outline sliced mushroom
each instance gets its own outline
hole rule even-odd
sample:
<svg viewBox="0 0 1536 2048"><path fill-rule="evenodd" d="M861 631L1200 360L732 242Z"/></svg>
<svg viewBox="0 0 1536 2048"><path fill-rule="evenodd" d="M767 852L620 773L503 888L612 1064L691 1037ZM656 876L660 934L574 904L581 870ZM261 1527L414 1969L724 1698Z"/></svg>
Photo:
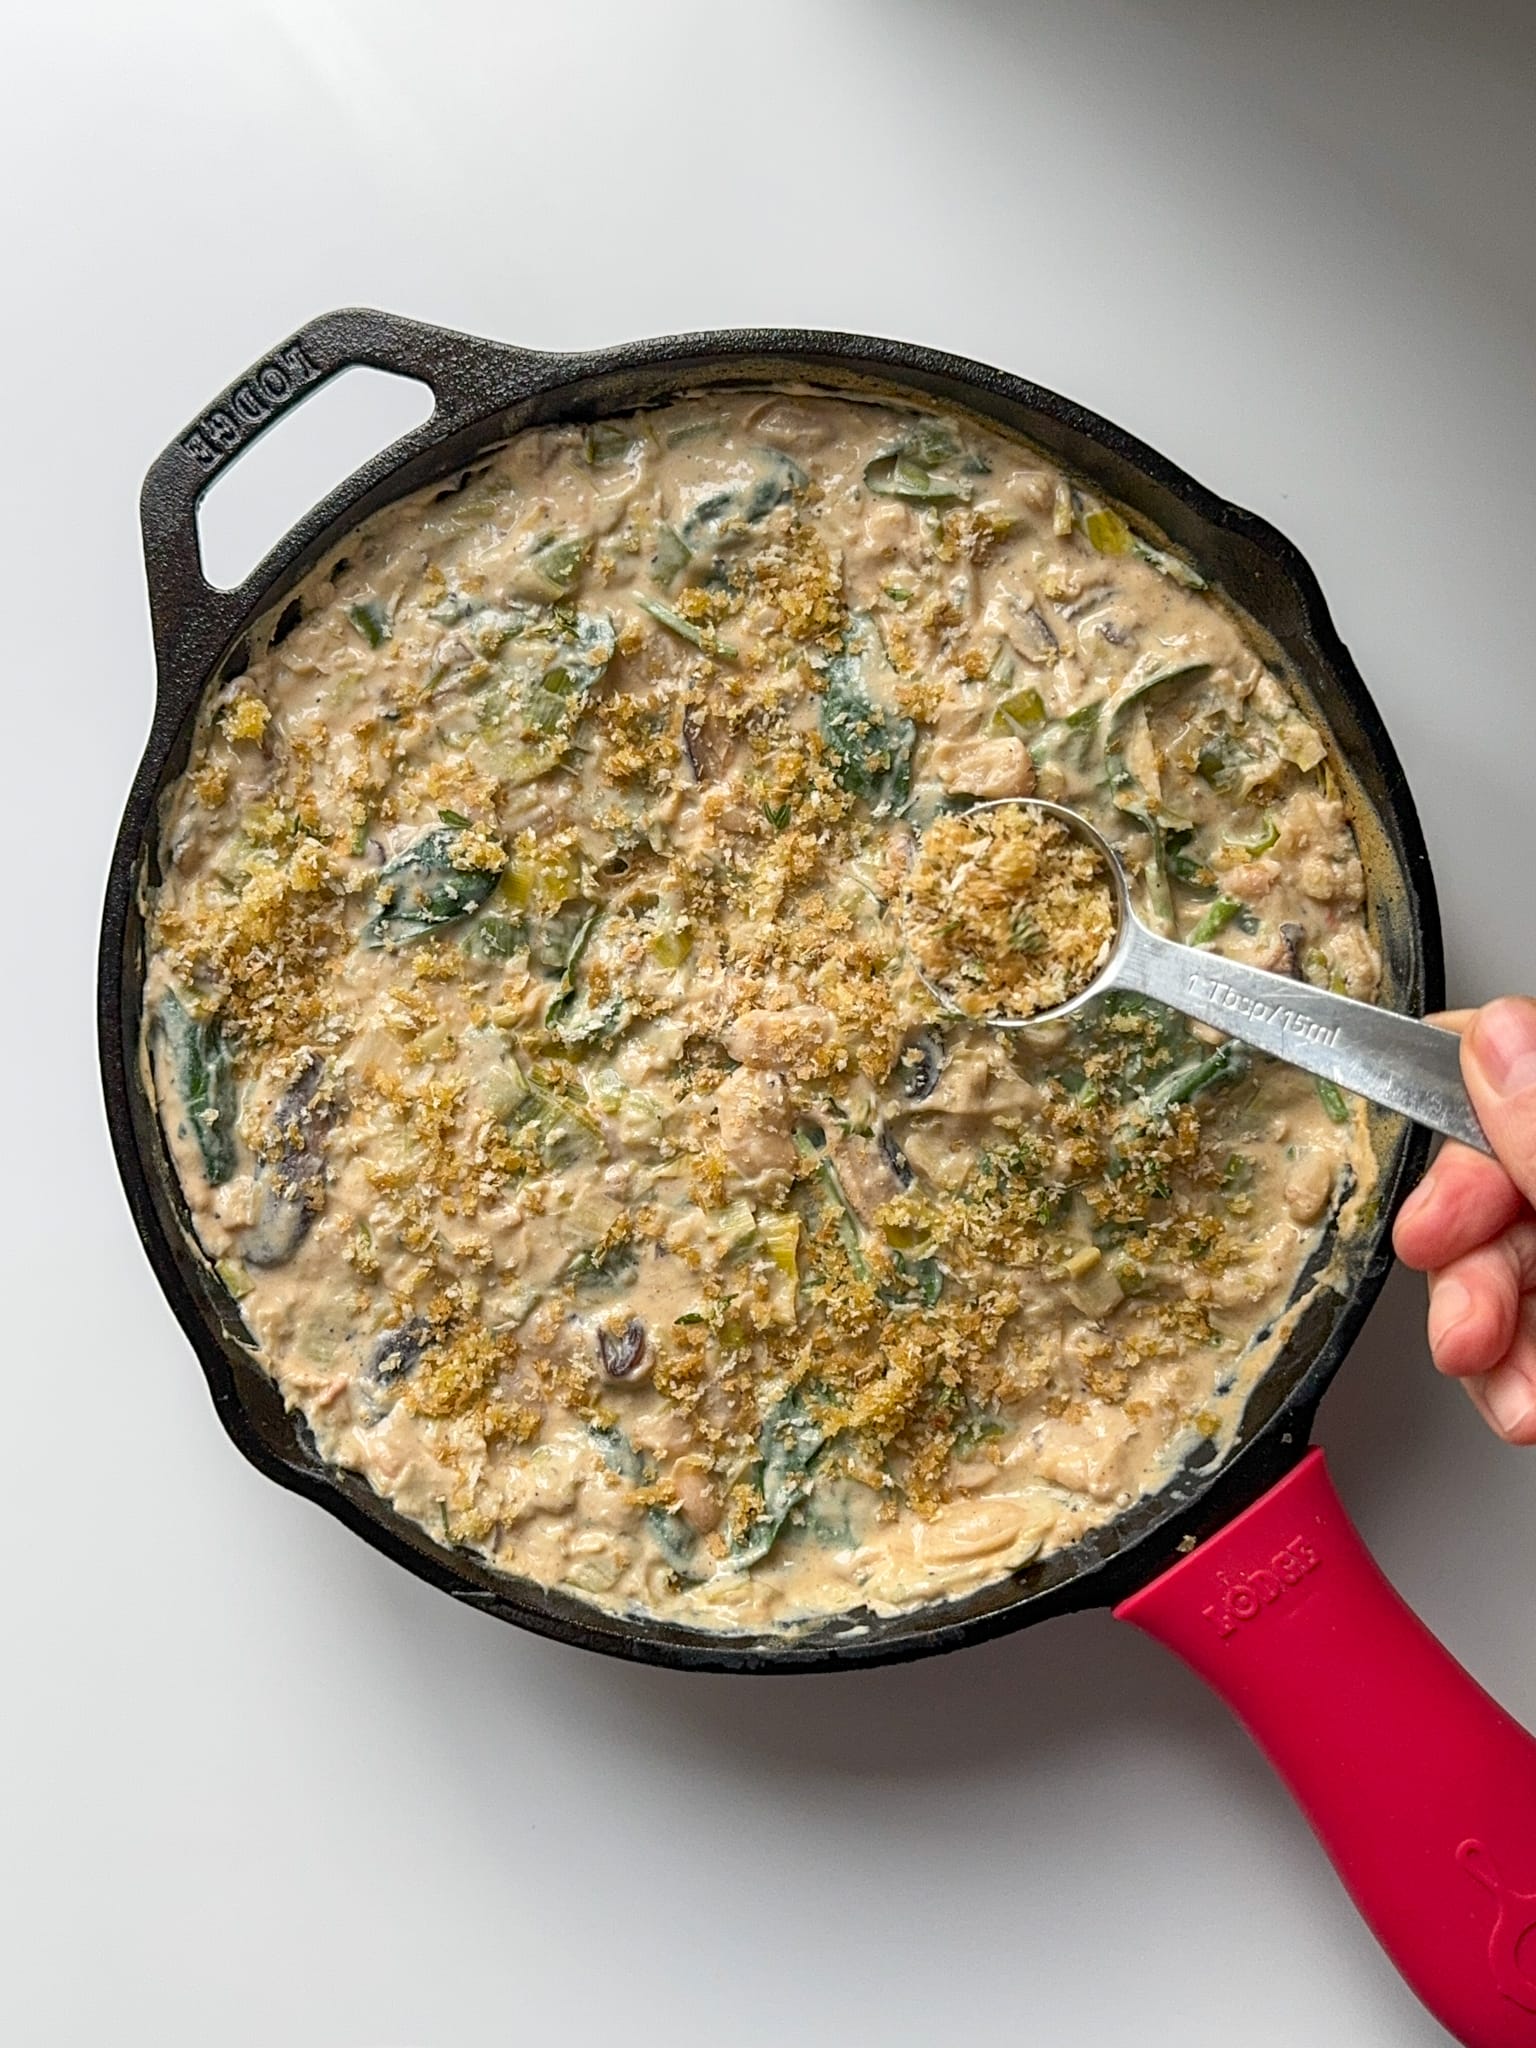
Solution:
<svg viewBox="0 0 1536 2048"><path fill-rule="evenodd" d="M409 1375L418 1365L432 1338L432 1327L424 1318L413 1318L395 1328L381 1333L370 1354L366 1370L369 1378L380 1387L392 1385Z"/></svg>
<svg viewBox="0 0 1536 2048"><path fill-rule="evenodd" d="M623 1379L632 1376L646 1358L647 1336L645 1326L638 1318L630 1318L616 1334L600 1325L596 1332L596 1343L602 1370L608 1378Z"/></svg>
<svg viewBox="0 0 1536 2048"><path fill-rule="evenodd" d="M843 1133L832 1139L829 1149L839 1182L853 1210L866 1228L873 1228L882 1205L896 1198L912 1182L913 1170L898 1146L887 1149L886 1133L879 1140Z"/></svg>
<svg viewBox="0 0 1536 2048"><path fill-rule="evenodd" d="M314 1212L305 1200L285 1192L271 1169L262 1168L256 1176L258 1210L253 1221L241 1235L239 1242L240 1254L247 1264L260 1268L272 1268L287 1263L309 1231Z"/></svg>
<svg viewBox="0 0 1536 2048"><path fill-rule="evenodd" d="M1282 923L1279 928L1277 951L1280 957L1274 964L1275 970L1296 979L1303 979L1302 955L1305 942L1305 930L1300 924L1288 921Z"/></svg>
<svg viewBox="0 0 1536 2048"><path fill-rule="evenodd" d="M1021 636L1030 642L1029 655L1038 662L1053 658L1059 650L1059 644L1049 624L1037 607L1032 605L1018 613L1019 619L1024 630Z"/></svg>
<svg viewBox="0 0 1536 2048"><path fill-rule="evenodd" d="M878 1134L879 1150L903 1189L910 1188L915 1178L914 1170L898 1142L886 1127L882 1126Z"/></svg>
<svg viewBox="0 0 1536 2048"><path fill-rule="evenodd" d="M734 738L729 728L719 718L690 711L685 713L682 724L683 746L695 781L700 784L720 780L726 772L735 749Z"/></svg>
<svg viewBox="0 0 1536 2048"><path fill-rule="evenodd" d="M933 1035L925 1034L910 1043L901 1053L898 1063L903 1094L909 1101L922 1101L931 1095L938 1083L943 1066L944 1054L941 1044Z"/></svg>
<svg viewBox="0 0 1536 2048"><path fill-rule="evenodd" d="M248 1264L264 1268L279 1266L292 1257L325 1204L324 1136L336 1104L325 1086L325 1064L318 1054L307 1052L300 1070L279 1097L270 1116L268 1156L257 1170L258 1209L241 1241L240 1252Z"/></svg>

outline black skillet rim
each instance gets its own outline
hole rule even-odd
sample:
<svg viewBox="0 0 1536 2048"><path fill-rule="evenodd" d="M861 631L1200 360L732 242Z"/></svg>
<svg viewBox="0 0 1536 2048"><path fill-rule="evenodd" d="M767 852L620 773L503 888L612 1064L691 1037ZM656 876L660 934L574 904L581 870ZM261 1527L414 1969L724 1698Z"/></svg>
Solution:
<svg viewBox="0 0 1536 2048"><path fill-rule="evenodd" d="M103 912L98 973L99 1056L110 1135L136 1228L171 1308L197 1355L222 1425L240 1452L269 1479L314 1501L382 1553L460 1601L557 1641L670 1668L758 1674L843 1670L943 1653L1062 1613L1122 1599L1259 1496L1303 1454L1317 1404L1368 1314L1391 1265L1390 1222L1429 1154L1429 1133L1407 1130L1384 1163L1377 1218L1356 1244L1349 1293L1332 1298L1314 1354L1290 1388L1212 1476L1196 1474L1100 1531L1099 1539L1048 1561L1046 1584L1004 1600L998 1586L951 1605L860 1625L843 1620L797 1639L720 1636L608 1613L492 1572L464 1553L444 1551L354 1477L322 1464L299 1418L285 1415L220 1308L221 1292L175 1222L165 1184L157 1135L136 1079L138 886L159 795L192 707L218 671L235 672L245 634L345 532L394 498L455 469L523 423L624 409L623 380L635 380L631 406L693 383L746 381L757 364L770 375L868 382L945 398L1000 420L1026 412L1057 430L1052 452L1075 443L1125 474L1104 488L1155 519L1205 558L1236 548L1263 558L1296 603L1299 634L1354 720L1354 764L1364 752L1381 786L1372 802L1394 851L1406 908L1409 988L1426 1011L1443 1003L1443 957L1434 881L1420 823L1393 746L1304 557L1270 523L1214 494L1134 436L1059 395L986 365L905 342L809 329L731 330L655 338L588 352L544 356L365 309L344 309L311 322L240 378L164 452L145 480L142 511L158 672L154 718L114 847ZM307 388L358 362L423 378L439 400L432 418L357 470L284 536L237 592L215 593L202 578L193 525L201 491L285 402L267 367L308 365ZM223 425L228 445L208 442L210 421Z"/></svg>

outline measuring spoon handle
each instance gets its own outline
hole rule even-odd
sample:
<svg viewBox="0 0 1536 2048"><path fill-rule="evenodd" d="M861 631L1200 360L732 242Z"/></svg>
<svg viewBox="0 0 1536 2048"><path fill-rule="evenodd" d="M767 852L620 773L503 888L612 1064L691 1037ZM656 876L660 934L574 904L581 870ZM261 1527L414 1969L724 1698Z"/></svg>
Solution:
<svg viewBox="0 0 1536 2048"><path fill-rule="evenodd" d="M1125 942L1114 965L1114 981L1219 1029L1244 1042L1490 1155L1492 1150L1473 1109L1461 1077L1458 1036L1432 1025L1162 937L1130 918Z"/></svg>

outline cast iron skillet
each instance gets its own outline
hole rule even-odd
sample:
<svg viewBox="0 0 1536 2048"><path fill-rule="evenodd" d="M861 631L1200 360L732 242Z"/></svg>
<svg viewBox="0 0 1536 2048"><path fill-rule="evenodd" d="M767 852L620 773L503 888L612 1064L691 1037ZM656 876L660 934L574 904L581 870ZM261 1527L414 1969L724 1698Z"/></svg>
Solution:
<svg viewBox="0 0 1536 2048"><path fill-rule="evenodd" d="M1343 1287L1316 1293L1251 1400L1236 1446L1222 1463L1192 1461L1169 1488L1080 1544L962 1600L887 1619L856 1613L795 1636L727 1636L610 1614L491 1570L400 1517L358 1477L329 1468L255 1363L238 1313L194 1246L136 1058L143 968L142 886L153 877L159 796L184 766L195 707L211 680L233 678L282 626L285 599L308 572L369 514L435 479L447 485L507 436L532 423L602 417L702 386L799 382L853 390L888 389L959 406L1024 435L1172 538L1251 617L1315 700L1353 803L1385 967L1384 1001L1419 1014L1442 1004L1443 968L1434 886L1420 826L1392 745L1304 560L1268 523L1217 498L1134 437L1057 395L987 366L909 344L835 333L755 329L641 341L591 353L540 354L360 309L318 318L253 365L169 445L145 479L141 511L158 678L156 711L113 854L101 936L98 1003L101 1069L114 1148L137 1228L171 1306L198 1355L226 1432L261 1472L313 1500L416 1575L488 1613L574 1645L683 1669L760 1673L843 1669L937 1653L1090 1604L1110 1604L1170 1642L1230 1697L1283 1771L1410 1981L1468 2041L1536 2044L1536 1979L1515 1955L1528 1913L1501 1886L1535 1879L1536 1795L1527 1741L1413 1621L1371 1566L1306 1443L1318 1401L1365 1318L1390 1264L1390 1220L1428 1157L1428 1134L1384 1117L1373 1126L1382 1177L1375 1220L1343 1247ZM236 591L217 591L203 577L194 518L208 483L292 403L353 364L421 378L437 398L431 418L364 466L299 522ZM1424 1918L1401 1879L1420 1845L1385 1755L1421 1744L1428 1699L1438 1700L1436 1771L1460 1817L1432 1847L1434 1911L1458 1929L1450 1977L1419 1937ZM1517 1783L1529 1793L1522 1851L1496 1859L1488 1843L1511 1843ZM1318 1713L1341 1720L1319 1744Z"/></svg>
<svg viewBox="0 0 1536 2048"><path fill-rule="evenodd" d="M224 1427L261 1471L312 1498L419 1575L498 1616L583 1646L692 1669L778 1672L868 1664L953 1648L1052 1614L1120 1598L1260 1493L1301 1456L1317 1401L1365 1317L1387 1269L1389 1217L1428 1157L1425 1135L1383 1119L1384 1174L1379 1219L1352 1247L1348 1293L1322 1297L1257 1394L1239 1448L1220 1471L1201 1469L1083 1545L966 1601L895 1620L837 1624L792 1640L729 1637L609 1617L591 1606L492 1574L465 1552L444 1549L391 1510L365 1482L326 1467L250 1357L243 1325L189 1241L156 1121L140 1085L136 1053L141 984L140 879L152 859L158 796L184 763L193 710L211 678L236 674L280 617L287 592L364 516L436 477L452 481L473 458L529 422L610 414L700 384L812 378L820 383L873 381L962 405L1024 432L1119 499L1147 513L1271 633L1304 674L1381 830L1371 874L1391 1000L1405 1010L1439 1006L1444 980L1432 876L1417 818L1389 739L1300 556L1264 522L1221 502L1125 433L1052 394L986 367L904 344L853 336L772 331L652 340L580 356L544 356L359 310L319 318L272 352L216 400L157 460L143 488L142 517L158 672L155 717L115 850L101 941L101 1056L112 1132L134 1216L154 1267L204 1367ZM208 482L295 398L354 363L421 377L438 397L434 416L348 480L295 528L237 591L218 592L203 579L196 540L195 507Z"/></svg>

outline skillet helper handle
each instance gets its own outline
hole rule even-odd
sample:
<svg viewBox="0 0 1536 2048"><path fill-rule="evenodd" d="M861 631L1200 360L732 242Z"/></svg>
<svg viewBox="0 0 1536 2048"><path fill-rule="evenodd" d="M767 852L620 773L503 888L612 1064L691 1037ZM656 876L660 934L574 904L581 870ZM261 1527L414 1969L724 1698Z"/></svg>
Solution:
<svg viewBox="0 0 1536 2048"><path fill-rule="evenodd" d="M1114 1611L1180 1655L1231 1706L1289 1787L1368 1924L1420 1999L1464 2048L1536 2048L1536 1742L1476 1684L1413 1614L1378 1569L1334 1492L1321 1451L1313 1450L1259 1502Z"/></svg>
<svg viewBox="0 0 1536 2048"><path fill-rule="evenodd" d="M432 415L377 459L382 468L508 402L533 381L528 371L539 359L534 353L365 308L344 308L321 315L275 346L215 398L154 461L141 490L140 512L155 648L162 679L199 674L245 616L267 580L268 563L233 591L218 590L205 579L198 542L196 515L199 501L213 480L275 422L342 370L368 366L425 382L436 400Z"/></svg>

